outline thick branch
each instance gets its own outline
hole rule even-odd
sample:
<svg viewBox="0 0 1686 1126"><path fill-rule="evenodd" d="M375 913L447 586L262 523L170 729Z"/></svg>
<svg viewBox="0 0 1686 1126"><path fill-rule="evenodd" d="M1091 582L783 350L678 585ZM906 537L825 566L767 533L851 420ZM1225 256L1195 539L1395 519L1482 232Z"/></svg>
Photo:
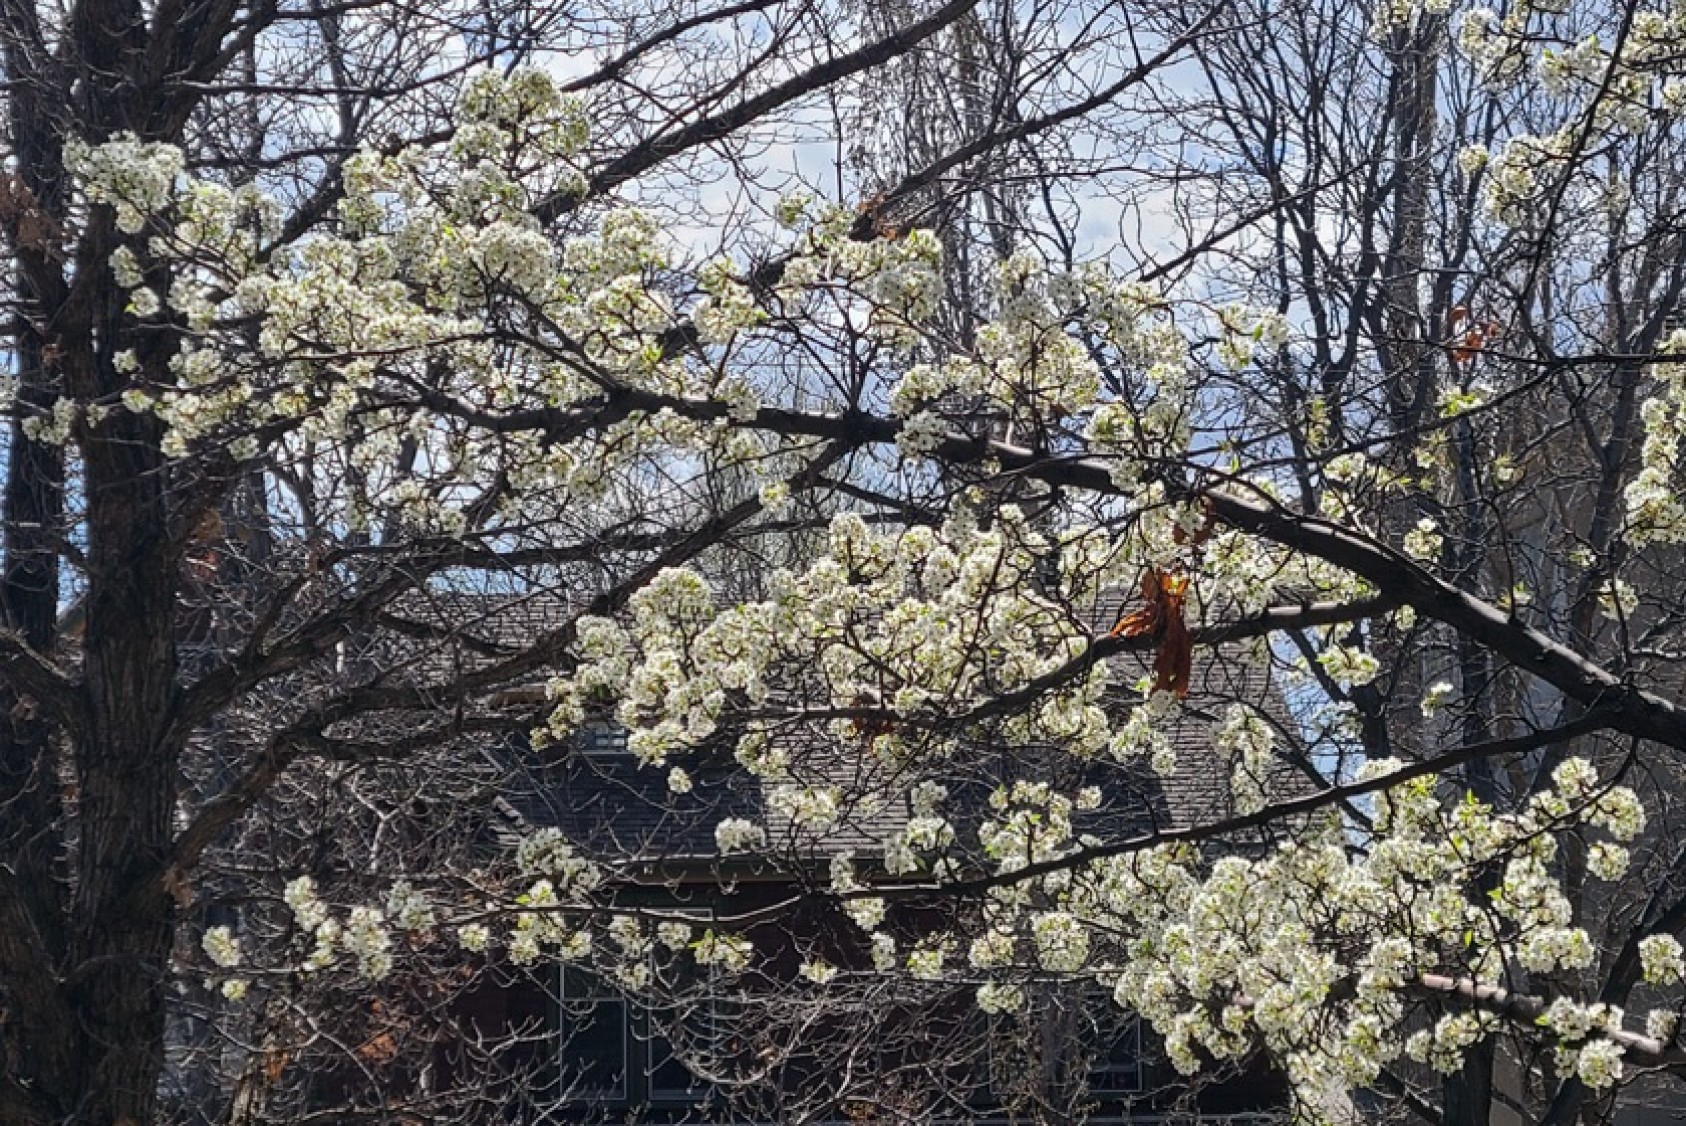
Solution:
<svg viewBox="0 0 1686 1126"><path fill-rule="evenodd" d="M1500 986L1478 982L1470 978L1424 973L1409 986L1415 991L1426 996L1450 996L1477 1008L1501 1016L1520 1025L1533 1027L1550 1006L1550 1000L1536 995L1515 993ZM1628 1054L1645 1058L1646 1062L1678 1067L1686 1064L1686 1051L1672 1043L1624 1029L1597 1029L1592 1037L1606 1039L1618 1045Z"/></svg>
<svg viewBox="0 0 1686 1126"><path fill-rule="evenodd" d="M886 707L862 706L753 711L744 714L744 719L796 721L810 723L840 720L859 722L884 722L907 728L947 729L1018 712L1083 675L1100 662L1121 653L1150 651L1156 644L1154 637L1103 636L1094 640L1088 648L1059 667L1033 679L1018 689L996 695L956 714L918 712L904 715ZM1214 647L1290 629L1301 629L1360 620L1396 609L1397 603L1380 598L1351 602L1320 602L1297 606L1274 606L1259 614L1234 622L1190 629L1190 637L1195 646Z"/></svg>
<svg viewBox="0 0 1686 1126"><path fill-rule="evenodd" d="M533 212L543 223L550 223L573 210L587 199L598 197L633 179L675 155L719 141L774 110L844 79L892 60L950 24L977 5L977 0L951 0L929 16L863 47L801 71L798 75L719 113L698 120L671 133L658 134L637 145L589 176L584 194L556 194L540 202Z"/></svg>

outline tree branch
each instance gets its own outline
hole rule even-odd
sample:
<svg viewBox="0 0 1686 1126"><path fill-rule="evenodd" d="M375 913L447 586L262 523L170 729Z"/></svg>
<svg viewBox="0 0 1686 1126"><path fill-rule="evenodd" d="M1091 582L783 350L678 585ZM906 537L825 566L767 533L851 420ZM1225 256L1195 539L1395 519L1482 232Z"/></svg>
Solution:
<svg viewBox="0 0 1686 1126"><path fill-rule="evenodd" d="M51 662L31 648L13 631L0 628L0 677L6 680L21 694L36 702L56 720L72 732L85 731L86 719L80 694L80 683L64 674Z"/></svg>
<svg viewBox="0 0 1686 1126"><path fill-rule="evenodd" d="M542 223L550 224L588 200L603 195L680 153L719 141L771 111L853 75L889 61L944 28L975 7L979 0L950 0L927 17L856 50L805 69L793 77L724 111L702 118L669 134L657 134L628 150L589 177L583 193L558 193L539 202L532 212Z"/></svg>

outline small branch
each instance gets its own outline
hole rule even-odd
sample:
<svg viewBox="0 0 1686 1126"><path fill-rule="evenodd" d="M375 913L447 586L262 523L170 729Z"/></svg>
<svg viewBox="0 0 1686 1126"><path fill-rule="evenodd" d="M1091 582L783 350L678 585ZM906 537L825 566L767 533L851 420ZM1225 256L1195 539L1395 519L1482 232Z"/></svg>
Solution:
<svg viewBox="0 0 1686 1126"><path fill-rule="evenodd" d="M87 725L82 705L79 682L66 675L11 630L0 629L0 677L6 680L21 694L36 702L66 728L74 732L84 731Z"/></svg>
<svg viewBox="0 0 1686 1126"><path fill-rule="evenodd" d="M1072 852L1064 856L1027 865L1013 871L950 884L908 884L893 889L896 893L919 894L980 892L1079 867L1087 863L1180 842L1196 842L1270 825L1429 775L1442 773L1460 764L1486 758L1522 754L1585 735L1610 725L1610 715L1594 710L1569 723L1519 736L1466 745L1359 781L1330 786L1307 795L1271 803L1254 812L1183 827L1160 830ZM869 889L871 894L887 894L891 889Z"/></svg>

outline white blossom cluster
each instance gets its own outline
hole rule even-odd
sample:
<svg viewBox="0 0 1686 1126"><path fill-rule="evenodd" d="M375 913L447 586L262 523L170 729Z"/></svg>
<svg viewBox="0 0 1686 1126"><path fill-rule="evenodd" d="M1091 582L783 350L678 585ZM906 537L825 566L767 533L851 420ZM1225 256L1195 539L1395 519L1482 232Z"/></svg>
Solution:
<svg viewBox="0 0 1686 1126"><path fill-rule="evenodd" d="M839 789L834 786L800 786L792 784L780 784L771 789L767 799L769 811L794 826L814 834L822 834L835 827L841 816Z"/></svg>
<svg viewBox="0 0 1686 1126"><path fill-rule="evenodd" d="M378 981L388 976L393 967L390 936L383 913L376 907L360 904L351 909L344 927L342 941L345 951L356 959L359 972L369 979Z"/></svg>
<svg viewBox="0 0 1686 1126"><path fill-rule="evenodd" d="M728 973L740 973L748 967L753 951L753 945L743 936L719 933L711 929L690 945L698 965L715 966Z"/></svg>
<svg viewBox="0 0 1686 1126"><path fill-rule="evenodd" d="M516 912L507 945L510 959L517 964L531 964L548 950L556 957L565 960L579 960L590 954L593 944L592 932L584 925L574 925L565 908L580 905L562 896L553 881L539 878L515 899Z"/></svg>
<svg viewBox="0 0 1686 1126"><path fill-rule="evenodd" d="M1241 704L1232 704L1226 711L1222 722L1213 733L1213 747L1231 763L1231 791L1238 813L1251 813L1261 808L1266 800L1274 762L1275 733L1267 719L1256 711Z"/></svg>
<svg viewBox="0 0 1686 1126"><path fill-rule="evenodd" d="M607 383L671 398L682 406L722 404L739 421L755 416L759 389L716 356L671 350L672 333L691 332L708 347L726 349L761 325L766 313L729 261L709 264L678 285L673 242L654 216L623 205L594 212L591 224L565 239L543 231L532 210L542 201L585 191L580 157L590 134L584 109L540 70L479 74L464 86L451 142L392 154L362 153L345 162L335 226L283 245L277 203L252 186L231 188L186 172L179 151L123 138L97 146L71 146L66 159L88 201L111 206L129 241L112 256L111 271L137 319L180 318L165 382L124 352L113 363L136 382L120 395L123 407L154 414L166 424L165 451L175 457L222 444L238 458L258 457L264 442L344 463L330 498L356 531L383 516L425 533L453 536L469 532L465 481L484 468L502 467L509 495L496 519L599 497L627 473L627 455L664 448L760 466L792 444L662 410L642 411L559 444L527 430L494 438L466 421L477 412L568 409L597 401ZM795 234L778 299L794 307L820 291L862 318L861 332L910 342L940 295L940 243L927 231L861 241L848 236L852 210L834 207ZM63 441L78 419L63 412L27 421L37 436ZM393 469L406 443L418 450L408 472ZM414 388L431 380L437 399L418 403Z"/></svg>
<svg viewBox="0 0 1686 1126"><path fill-rule="evenodd" d="M1652 367L1659 385L1657 393L1645 399L1640 409L1645 433L1638 470L1624 493L1626 513L1625 539L1635 546L1686 542L1686 507L1678 483L1681 464L1682 440L1686 435L1686 364L1667 362ZM1686 331L1671 334L1659 347L1666 355L1686 354Z"/></svg>
<svg viewBox="0 0 1686 1126"><path fill-rule="evenodd" d="M753 850L765 846L766 836L764 828L757 824L742 818L725 818L717 825L715 833L716 843L723 855Z"/></svg>
<svg viewBox="0 0 1686 1126"><path fill-rule="evenodd" d="M1686 979L1686 956L1679 941L1671 935L1659 934L1649 936L1641 940L1638 947L1641 959L1643 976L1648 983L1656 985L1670 985L1677 984Z"/></svg>
<svg viewBox="0 0 1686 1126"><path fill-rule="evenodd" d="M224 969L236 967L241 963L242 957L240 943L228 926L218 926L207 929L202 939L202 948L214 965Z"/></svg>
<svg viewBox="0 0 1686 1126"><path fill-rule="evenodd" d="M390 974L394 965L386 915L380 908L370 905L353 905L342 922L319 897L315 882L310 876L300 876L286 883L282 898L292 913L295 925L314 945L300 965L306 973L329 969L343 953L354 959L358 973L371 980L381 980ZM425 899L401 881L393 890L394 901L411 913L411 921L426 918L429 911Z"/></svg>
<svg viewBox="0 0 1686 1126"><path fill-rule="evenodd" d="M602 870L593 862L579 854L558 828L546 827L526 836L517 847L515 857L517 868L523 876L544 877L559 894L565 897L581 897L596 888L603 878Z"/></svg>
<svg viewBox="0 0 1686 1126"><path fill-rule="evenodd" d="M1380 663L1374 655L1356 647L1342 644L1328 646L1318 657L1318 662L1330 677L1344 685L1355 687L1366 685L1375 679L1380 673Z"/></svg>
<svg viewBox="0 0 1686 1126"><path fill-rule="evenodd" d="M968 966L987 977L977 1002L989 1011L1011 1011L1022 1003L1021 984L1028 967L1059 974L1103 973L1116 982L1117 1001L1154 1023L1176 1065L1192 1072L1206 1059L1240 1058L1261 1042L1284 1063L1298 1088L1311 1091L1367 1085L1388 1062L1404 1054L1448 1071L1503 1019L1477 1010L1450 1013L1431 1028L1412 1031L1407 1018L1408 987L1422 972L1459 972L1499 982L1518 969L1538 973L1588 966L1596 953L1552 868L1557 833L1572 828L1609 835L1590 848L1613 856L1607 878L1626 868L1625 844L1643 830L1643 812L1631 790L1605 783L1584 759L1560 765L1553 782L1522 814L1501 815L1473 799L1447 805L1428 776L1396 785L1376 796L1374 835L1356 851L1335 821L1256 859L1233 854L1209 862L1187 846L1167 845L1086 861L1070 826L1072 799L1037 783L1020 783L995 795L996 818L984 829L1008 874L1046 857L1068 861L992 891L980 933L967 945ZM1562 998L1550 1026L1562 1045L1560 1063L1590 1084L1609 1085L1622 1077L1621 1046L1596 1031L1620 1026L1621 1015ZM1647 939L1640 951L1649 980L1676 983L1686 970L1679 942L1662 934ZM1239 709L1224 719L1225 743L1238 755L1269 738ZM1497 864L1503 874L1487 904L1472 902L1465 891L1468 872ZM1384 775L1401 764L1380 762L1365 775Z"/></svg>
<svg viewBox="0 0 1686 1126"><path fill-rule="evenodd" d="M147 219L173 199L184 169L184 159L180 151L171 146L140 141L132 136L124 136L94 147L74 141L66 145L65 168L80 180L90 201L112 205L115 212L119 229L128 235L140 234L145 228Z"/></svg>
<svg viewBox="0 0 1686 1126"><path fill-rule="evenodd" d="M1255 351L1261 349L1273 351L1283 347L1289 342L1290 330L1286 317L1273 310L1260 310L1238 305L1228 305L1217 311L1219 331L1219 357L1225 366L1233 370L1242 370L1253 361Z"/></svg>
<svg viewBox="0 0 1686 1126"><path fill-rule="evenodd" d="M400 880L391 887L386 908L386 915L402 929L411 932L427 931L434 926L436 918L434 909L427 896L412 886L408 881Z"/></svg>

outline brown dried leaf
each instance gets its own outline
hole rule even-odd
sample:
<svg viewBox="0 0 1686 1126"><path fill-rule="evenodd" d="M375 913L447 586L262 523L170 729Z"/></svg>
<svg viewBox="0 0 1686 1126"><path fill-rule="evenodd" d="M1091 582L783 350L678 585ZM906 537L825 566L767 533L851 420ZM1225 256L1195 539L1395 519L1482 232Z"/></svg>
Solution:
<svg viewBox="0 0 1686 1126"><path fill-rule="evenodd" d="M1162 573L1151 567L1144 574L1142 588L1143 606L1128 614L1121 615L1109 633L1110 637L1129 637L1156 636L1161 624Z"/></svg>
<svg viewBox="0 0 1686 1126"><path fill-rule="evenodd" d="M1185 575L1175 575L1150 568L1144 576L1143 587L1144 606L1120 618L1108 635L1115 637L1148 637L1156 642L1154 666L1154 689L1162 691L1170 691L1182 698L1187 695L1191 678L1192 656L1192 638L1186 623L1186 602L1190 579Z"/></svg>

